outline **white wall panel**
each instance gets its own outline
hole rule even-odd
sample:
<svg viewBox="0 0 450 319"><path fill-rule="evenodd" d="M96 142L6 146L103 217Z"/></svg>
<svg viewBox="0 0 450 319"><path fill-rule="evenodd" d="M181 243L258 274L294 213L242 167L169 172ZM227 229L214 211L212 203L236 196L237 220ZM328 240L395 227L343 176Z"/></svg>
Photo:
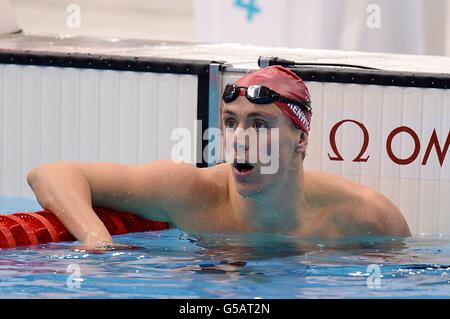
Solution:
<svg viewBox="0 0 450 319"><path fill-rule="evenodd" d="M61 79L60 77L61 84L60 88L62 97L60 102L61 114L61 141L63 141L61 145L61 159L69 159L80 160L80 116L81 112L80 107L80 88L81 82L79 78L79 70L75 69L66 69L61 74ZM38 68L40 72L45 72L47 69Z"/></svg>
<svg viewBox="0 0 450 319"><path fill-rule="evenodd" d="M26 176L30 169L40 164L64 160L71 161L96 162L100 161L133 164L143 163L159 159L170 159L171 149L176 142L170 139L173 128L185 127L193 133L197 112L197 77L193 75L181 75L85 69L8 65L0 65L0 122L1 126L0 165L1 178L0 185L0 194L27 197L34 196L26 181Z"/></svg>
<svg viewBox="0 0 450 319"><path fill-rule="evenodd" d="M36 164L36 159L40 160L41 156L41 141L40 137L41 117L41 95L40 84L41 70L39 67L31 66L25 66L22 75L22 90L27 93L22 95L22 109L26 111L22 116L23 133L22 136L22 155L16 153L17 159L21 160L23 164L20 177L16 177L18 182L23 181L24 173L32 169ZM27 192L29 187L28 184L21 182L21 193L23 194ZM8 135L1 135L6 139ZM4 103L2 107L6 108ZM2 110L0 114L4 114ZM6 178L3 182L7 182Z"/></svg>
<svg viewBox="0 0 450 319"><path fill-rule="evenodd" d="M21 170L22 158L21 136L23 127L21 122L22 108L22 95L20 94L22 89L21 73L15 71L14 66L6 66L3 71L4 78L3 83L2 100L3 104L2 111L2 176L3 191L9 189L13 192L19 192L21 188L19 178ZM13 108L8 108L4 105L17 105Z"/></svg>

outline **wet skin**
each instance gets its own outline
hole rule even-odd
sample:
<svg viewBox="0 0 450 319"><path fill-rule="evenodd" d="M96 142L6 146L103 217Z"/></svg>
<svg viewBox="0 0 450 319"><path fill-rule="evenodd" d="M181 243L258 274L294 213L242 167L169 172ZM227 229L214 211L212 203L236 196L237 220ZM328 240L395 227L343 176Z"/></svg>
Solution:
<svg viewBox="0 0 450 319"><path fill-rule="evenodd" d="M275 128L279 130L279 168L274 174L261 174L261 163L257 162L243 170L232 163L226 163L207 168L197 168L190 164L163 160L140 165L130 165L107 163L60 162L42 165L32 170L28 175L28 181L42 207L55 213L76 238L89 247L112 243L111 237L92 209L93 206L102 206L114 209L130 211L150 219L169 222L175 227L191 232L240 232L269 233L299 237L336 238L351 236L410 236L410 231L401 211L383 195L365 186L357 184L337 175L303 169L303 161L308 143L308 135L294 127L288 118L274 105L255 105L242 97L222 107L223 128L232 132L224 137L235 142L240 131L265 128L269 131ZM267 142L270 148L275 141L269 138ZM247 151L251 145L240 145Z"/></svg>

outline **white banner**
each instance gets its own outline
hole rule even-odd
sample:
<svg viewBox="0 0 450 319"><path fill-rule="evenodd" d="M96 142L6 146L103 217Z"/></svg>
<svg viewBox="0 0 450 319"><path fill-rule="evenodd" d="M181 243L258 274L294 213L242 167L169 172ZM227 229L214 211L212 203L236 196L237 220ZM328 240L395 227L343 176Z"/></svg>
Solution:
<svg viewBox="0 0 450 319"><path fill-rule="evenodd" d="M196 41L218 43L227 42L236 42L256 45L324 49L387 52L395 53L426 54L437 52L445 54L446 42L450 42L450 32L445 28L450 17L450 1L446 0L434 2L422 0L258 0L196 0Z"/></svg>

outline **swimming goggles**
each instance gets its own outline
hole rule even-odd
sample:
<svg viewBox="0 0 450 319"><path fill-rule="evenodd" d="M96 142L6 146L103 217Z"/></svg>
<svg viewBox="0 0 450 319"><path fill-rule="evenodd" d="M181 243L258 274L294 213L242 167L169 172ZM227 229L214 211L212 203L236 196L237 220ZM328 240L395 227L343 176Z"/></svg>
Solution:
<svg viewBox="0 0 450 319"><path fill-rule="evenodd" d="M241 89L244 89L246 98L252 103L257 104L269 104L278 101L299 106L304 108L310 112L312 111L310 103L306 101L297 101L286 98L282 96L278 93L265 86L259 85L254 85L247 87L242 86L238 86L235 84L227 84L225 88L223 93L222 98L225 103L230 103L237 99L238 95L245 95L241 93Z"/></svg>

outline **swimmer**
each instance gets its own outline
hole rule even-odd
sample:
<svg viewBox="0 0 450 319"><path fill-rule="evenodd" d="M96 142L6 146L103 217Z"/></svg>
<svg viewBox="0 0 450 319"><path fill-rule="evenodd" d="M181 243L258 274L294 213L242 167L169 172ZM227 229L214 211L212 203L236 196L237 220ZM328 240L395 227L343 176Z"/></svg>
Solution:
<svg viewBox="0 0 450 319"><path fill-rule="evenodd" d="M171 226L190 232L225 232L268 233L299 237L326 238L338 238L352 236L385 236L406 237L411 235L405 219L397 207L383 195L376 191L336 175L318 171L304 170L303 165L306 154L312 114L308 89L302 80L290 70L279 66L270 66L245 75L227 86L223 94L223 104L221 110L222 125L227 131L236 132L252 129L259 130L263 128L269 132L277 127L279 134L278 146L279 152L278 169L274 173L262 174L260 161L240 163L246 159L236 158L230 163L223 163L207 168L198 168L191 164L164 160L138 165L106 163L59 162L40 165L29 172L27 180L41 206L53 212L77 239L85 245L93 247L113 243L111 236L91 207L100 206L131 212L152 220L169 222ZM250 145L237 145L237 134L225 135L225 141L231 137L235 158L239 146L247 158ZM275 142L268 138L268 148Z"/></svg>

